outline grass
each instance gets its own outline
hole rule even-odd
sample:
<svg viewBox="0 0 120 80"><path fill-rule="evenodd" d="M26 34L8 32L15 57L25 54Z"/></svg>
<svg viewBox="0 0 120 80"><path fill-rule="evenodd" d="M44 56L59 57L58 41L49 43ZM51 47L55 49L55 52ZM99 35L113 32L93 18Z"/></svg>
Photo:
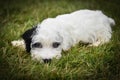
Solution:
<svg viewBox="0 0 120 80"><path fill-rule="evenodd" d="M119 7L120 1L118 0L11 0L13 1L6 0L2 1L2 0L0 2L1 7L0 8L0 80L120 80L120 9L120 5ZM87 9L85 8L94 10L98 9L101 10L107 15L115 19L116 24L117 25L113 27L113 35L111 40L109 43L102 45L98 47L89 47L85 45L81 44L79 44L72 48L68 51L62 53L63 57L59 60L55 60L50 64L43 64L38 62L32 61L30 55L27 53L22 49L14 47L12 47L11 42L12 40L19 39L21 34L26 30L36 24L41 22L44 19L50 17L54 17L60 14L68 13L76 10L83 9Z"/></svg>

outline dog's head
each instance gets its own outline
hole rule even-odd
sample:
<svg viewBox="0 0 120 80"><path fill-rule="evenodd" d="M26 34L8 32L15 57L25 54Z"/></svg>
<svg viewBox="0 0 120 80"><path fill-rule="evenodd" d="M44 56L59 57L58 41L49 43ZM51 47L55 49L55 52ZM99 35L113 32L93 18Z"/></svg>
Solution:
<svg viewBox="0 0 120 80"><path fill-rule="evenodd" d="M22 36L23 40L24 39L26 47L26 51L31 53L32 58L35 60L47 62L51 61L52 57L53 58L59 59L61 56L62 47L63 39L59 34L60 33L54 33L54 30L53 32L49 30L40 29L40 27L34 27L34 28L27 30Z"/></svg>

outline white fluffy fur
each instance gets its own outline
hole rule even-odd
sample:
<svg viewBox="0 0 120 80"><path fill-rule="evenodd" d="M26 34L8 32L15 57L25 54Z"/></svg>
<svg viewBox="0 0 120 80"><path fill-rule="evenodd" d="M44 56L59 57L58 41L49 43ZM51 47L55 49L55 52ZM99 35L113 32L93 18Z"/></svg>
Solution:
<svg viewBox="0 0 120 80"><path fill-rule="evenodd" d="M32 41L31 45L37 42L40 42L43 46L43 48L32 48L32 45L31 48L31 55L33 58L34 59L40 60L41 59L51 59L55 57L56 58L60 58L61 56L61 51L63 50L67 50L71 48L71 46L73 46L77 44L78 42L89 43L93 46L97 46L104 43L109 42L109 41L111 37L112 29L111 31L111 26L115 24L114 20L113 19L108 17L105 15L100 11L96 10L97 11L89 10L78 10L80 11L76 11L69 14L60 15L55 18L48 18L44 20L39 24L36 26L38 26L36 30L36 34L32 36ZM59 42L61 45L57 48L53 48L52 45L53 42Z"/></svg>

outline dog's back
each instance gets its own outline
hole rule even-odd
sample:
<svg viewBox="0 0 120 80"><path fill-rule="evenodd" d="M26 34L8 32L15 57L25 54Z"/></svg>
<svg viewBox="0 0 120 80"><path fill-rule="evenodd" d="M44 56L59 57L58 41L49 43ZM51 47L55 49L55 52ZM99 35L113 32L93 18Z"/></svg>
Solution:
<svg viewBox="0 0 120 80"><path fill-rule="evenodd" d="M74 39L76 35L76 42L77 40L79 41L91 43L93 43L100 39L101 43L104 43L109 41L111 37L111 31L112 33L111 26L115 25L115 23L113 19L108 17L101 12L102 11L96 10L97 11L89 10L78 10L80 11L76 11L69 14L60 15L56 17L56 20L61 21L61 23L67 24L70 25L69 28L72 27L72 34Z"/></svg>

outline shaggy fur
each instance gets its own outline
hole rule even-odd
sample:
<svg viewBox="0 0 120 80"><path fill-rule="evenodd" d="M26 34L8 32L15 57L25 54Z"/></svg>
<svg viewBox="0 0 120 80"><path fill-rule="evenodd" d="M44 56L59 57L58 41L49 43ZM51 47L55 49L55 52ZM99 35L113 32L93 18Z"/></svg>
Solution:
<svg viewBox="0 0 120 80"><path fill-rule="evenodd" d="M31 53L32 58L40 61L43 60L44 62L48 62L49 61L53 58L55 58L59 59L61 56L61 51L63 50L67 50L71 48L71 46L73 46L80 42L80 41L84 43L90 43L92 47L93 46L97 46L101 44L108 43L111 38L111 32L112 34L111 26L115 24L114 20L113 19L108 17L105 15L100 11L96 10L97 11L89 10L78 10L80 11L76 11L69 14L60 15L55 18L48 18L44 20L34 28L27 31L22 35L23 40L24 39L26 46L26 50Z"/></svg>

